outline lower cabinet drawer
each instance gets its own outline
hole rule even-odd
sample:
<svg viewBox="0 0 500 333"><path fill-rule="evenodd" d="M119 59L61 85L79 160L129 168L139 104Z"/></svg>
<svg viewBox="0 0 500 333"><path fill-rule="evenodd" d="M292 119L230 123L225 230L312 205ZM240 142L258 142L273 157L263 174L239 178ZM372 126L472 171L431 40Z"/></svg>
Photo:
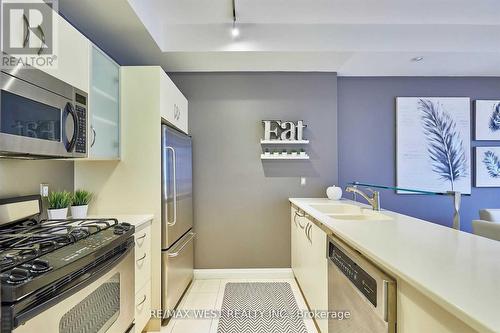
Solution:
<svg viewBox="0 0 500 333"><path fill-rule="evenodd" d="M149 226L136 232L135 237L135 243L136 241L135 250L135 288L136 292L142 288L151 278L151 243L150 239L151 237L150 228Z"/></svg>
<svg viewBox="0 0 500 333"><path fill-rule="evenodd" d="M136 251L139 250L146 249L149 251L151 247L151 227L149 224L148 226L141 228L135 232L135 245Z"/></svg>
<svg viewBox="0 0 500 333"><path fill-rule="evenodd" d="M135 332L139 333L143 331L149 320L151 315L151 284L149 280L143 288L138 291L135 296Z"/></svg>

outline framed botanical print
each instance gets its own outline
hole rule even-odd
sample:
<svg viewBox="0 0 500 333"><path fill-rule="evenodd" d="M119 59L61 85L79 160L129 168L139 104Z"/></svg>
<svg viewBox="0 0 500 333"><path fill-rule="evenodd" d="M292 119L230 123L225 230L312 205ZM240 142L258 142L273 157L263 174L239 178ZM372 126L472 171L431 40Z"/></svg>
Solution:
<svg viewBox="0 0 500 333"><path fill-rule="evenodd" d="M470 118L470 99L465 97L398 97L396 102L397 106L397 187L438 192L457 191L467 195L471 193ZM397 193L409 193L403 191Z"/></svg>
<svg viewBox="0 0 500 333"><path fill-rule="evenodd" d="M476 187L500 187L500 147L476 147L475 152L476 168L475 183Z"/></svg>
<svg viewBox="0 0 500 333"><path fill-rule="evenodd" d="M500 100L476 100L475 103L475 140L500 140Z"/></svg>

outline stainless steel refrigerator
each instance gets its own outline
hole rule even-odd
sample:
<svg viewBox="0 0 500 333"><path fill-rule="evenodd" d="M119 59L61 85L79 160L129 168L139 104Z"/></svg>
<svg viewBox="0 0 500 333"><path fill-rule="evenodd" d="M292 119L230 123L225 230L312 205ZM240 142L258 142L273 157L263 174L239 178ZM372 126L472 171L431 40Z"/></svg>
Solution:
<svg viewBox="0 0 500 333"><path fill-rule="evenodd" d="M194 253L193 242L195 235L193 231L192 184L192 142L191 137L166 125L162 125L162 236L162 311L172 310L193 278Z"/></svg>

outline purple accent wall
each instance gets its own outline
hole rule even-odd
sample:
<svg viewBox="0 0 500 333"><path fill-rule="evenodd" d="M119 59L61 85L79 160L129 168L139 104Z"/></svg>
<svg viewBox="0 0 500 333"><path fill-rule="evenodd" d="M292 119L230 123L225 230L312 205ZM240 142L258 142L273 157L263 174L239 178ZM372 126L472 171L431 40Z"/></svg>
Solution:
<svg viewBox="0 0 500 333"><path fill-rule="evenodd" d="M348 182L357 181L386 185L396 185L396 117L395 98L399 96L420 97L471 97L471 123L472 145L471 158L473 170L472 177L474 186L474 146L500 146L500 142L474 141L474 122L473 101L477 99L500 99L500 78L404 77L338 77L338 126L339 158L339 182L344 187ZM444 225L452 225L452 205L451 198L438 196L398 195L393 191L381 190L381 207ZM471 221L478 218L478 210L482 208L500 208L500 188L472 188L472 196L464 196L462 200L462 230L471 232Z"/></svg>

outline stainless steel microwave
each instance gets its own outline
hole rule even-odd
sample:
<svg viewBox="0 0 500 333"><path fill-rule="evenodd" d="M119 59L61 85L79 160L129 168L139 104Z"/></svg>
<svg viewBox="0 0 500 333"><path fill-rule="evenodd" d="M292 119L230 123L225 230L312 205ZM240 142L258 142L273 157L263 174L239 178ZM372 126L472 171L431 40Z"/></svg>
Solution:
<svg viewBox="0 0 500 333"><path fill-rule="evenodd" d="M81 158L87 156L87 105L88 97L86 93L40 70L29 67L19 67L12 69L1 69L0 114L0 157L29 158Z"/></svg>

